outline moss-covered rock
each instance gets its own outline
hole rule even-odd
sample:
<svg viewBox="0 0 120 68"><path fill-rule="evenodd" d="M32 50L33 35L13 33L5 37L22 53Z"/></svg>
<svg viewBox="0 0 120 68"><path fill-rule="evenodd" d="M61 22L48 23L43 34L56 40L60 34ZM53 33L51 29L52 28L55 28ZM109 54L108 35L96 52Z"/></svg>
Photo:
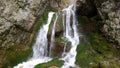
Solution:
<svg viewBox="0 0 120 68"><path fill-rule="evenodd" d="M61 67L63 65L63 61L62 60L58 60L58 58L54 58L52 61L45 63L36 65L34 68L48 68L53 66L56 67Z"/></svg>
<svg viewBox="0 0 120 68"><path fill-rule="evenodd" d="M10 67L11 68L21 62L26 60L32 53L32 51L31 47L27 46L19 45L15 45L17 46L12 46L6 50L5 55L4 59L5 57L5 61L2 68L6 68Z"/></svg>

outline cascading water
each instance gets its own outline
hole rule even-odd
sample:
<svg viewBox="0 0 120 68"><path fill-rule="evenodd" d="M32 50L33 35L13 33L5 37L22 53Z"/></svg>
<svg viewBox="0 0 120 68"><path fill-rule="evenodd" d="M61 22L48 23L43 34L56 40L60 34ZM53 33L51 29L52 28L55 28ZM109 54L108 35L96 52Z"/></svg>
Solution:
<svg viewBox="0 0 120 68"><path fill-rule="evenodd" d="M47 35L49 27L50 24L54 13L52 12L50 12L48 16L49 16L48 19L47 24L42 27L39 31L35 45L33 47L33 58L39 58L46 57L48 52L47 50L48 50L47 46L48 48L48 42ZM54 34L54 30L52 33ZM52 39L53 41L53 38Z"/></svg>
<svg viewBox="0 0 120 68"><path fill-rule="evenodd" d="M26 68L34 68L34 66L41 63L45 63L51 60L52 60L52 49L55 45L54 44L55 36L55 32L56 26L58 19L59 15L62 15L62 22L61 22L63 25L63 37L65 38L64 41L64 45L63 52L61 56L60 60L62 59L64 61L64 65L60 68L66 68L75 67L75 62L77 53L76 50L77 46L79 43L79 36L77 30L77 22L75 13L75 9L74 5L70 5L69 7L64 9L58 13L51 12L49 13L47 23L40 28L36 41L33 47L33 57L29 60L26 62L21 63L23 64L18 64L18 66L13 67L16 68L21 68L19 67ZM48 39L47 37L50 23L53 21L51 20L54 20L52 30L50 42L50 46L47 45L49 45L48 43ZM67 47L66 42L70 42L69 47L70 45L70 49L67 53L66 51ZM52 19L54 14L55 14L55 19L56 20ZM48 48L49 46L49 50Z"/></svg>
<svg viewBox="0 0 120 68"><path fill-rule="evenodd" d="M65 36L70 43L71 41L71 47L70 51L66 54L67 55L62 58L65 62L63 66L62 67L62 68L66 68L73 67L75 66L76 54L77 54L76 50L77 46L79 43L79 36L77 30L77 26L76 25L77 23L75 13L74 5L70 5L72 6L67 7L69 8L63 9L63 14L67 15L66 16L66 23L65 21L66 25L65 28L66 26L65 32Z"/></svg>
<svg viewBox="0 0 120 68"><path fill-rule="evenodd" d="M29 60L26 62L21 63L23 64L19 64L13 68L34 68L34 66L40 63L44 63L49 61L52 59L48 57L47 56L48 51L46 50L48 50L47 45L48 47L48 42L47 35L50 23L51 23L53 15L54 15L54 12L50 12L48 16L47 24L43 25L43 26L39 31L36 41L33 47L33 57Z"/></svg>

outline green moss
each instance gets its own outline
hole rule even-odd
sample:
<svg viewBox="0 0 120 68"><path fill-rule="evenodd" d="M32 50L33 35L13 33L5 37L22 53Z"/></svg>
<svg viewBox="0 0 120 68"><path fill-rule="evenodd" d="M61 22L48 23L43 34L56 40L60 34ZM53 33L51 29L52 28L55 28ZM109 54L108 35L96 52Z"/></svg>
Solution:
<svg viewBox="0 0 120 68"><path fill-rule="evenodd" d="M106 51L103 51L108 49L108 45L106 41L100 37L96 32L95 34L91 35L90 41L92 46L93 46L94 50L98 51L96 52L102 53Z"/></svg>
<svg viewBox="0 0 120 68"><path fill-rule="evenodd" d="M63 65L63 61L62 60L58 60L58 58L54 58L52 61L45 63L36 65L34 68L47 68L51 66L55 66L60 67Z"/></svg>
<svg viewBox="0 0 120 68"><path fill-rule="evenodd" d="M28 46L22 46L18 45L20 46L17 45L16 46L12 46L8 49L6 51L6 55L5 59L6 57L6 62L3 66L3 68L13 67L14 66L21 62L26 60L31 54L32 53L32 49Z"/></svg>
<svg viewBox="0 0 120 68"><path fill-rule="evenodd" d="M94 33L90 36L89 43L80 42L82 43L78 45L77 49L76 64L80 65L82 68L98 68L99 67L99 63L102 61L108 61L108 62L112 59L110 58L115 58L116 57L116 53L117 51L113 48L109 42L108 42L101 36L97 33Z"/></svg>
<svg viewBox="0 0 120 68"><path fill-rule="evenodd" d="M107 57L109 55L111 55L109 54L116 56L113 54L116 54L117 50L112 47L112 43L111 45L110 43L106 41L106 39L102 37L102 36L97 33L95 33L91 35L90 38L90 42L92 46L93 49L100 54L102 54Z"/></svg>
<svg viewBox="0 0 120 68"><path fill-rule="evenodd" d="M90 45L86 43L81 43L83 44L78 45L77 50L76 63L77 64L81 66L83 68L89 68L89 63L94 61L94 60L91 54Z"/></svg>

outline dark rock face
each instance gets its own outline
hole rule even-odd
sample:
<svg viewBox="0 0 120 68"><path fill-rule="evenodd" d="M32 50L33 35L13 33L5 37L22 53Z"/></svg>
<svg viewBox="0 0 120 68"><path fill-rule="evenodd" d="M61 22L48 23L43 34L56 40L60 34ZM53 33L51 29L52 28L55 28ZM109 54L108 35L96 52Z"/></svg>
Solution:
<svg viewBox="0 0 120 68"><path fill-rule="evenodd" d="M102 19L96 20L98 22L95 24L99 24L101 27L99 28L104 35L105 35L106 39L107 39L115 44L120 45L120 1L118 0L86 0L86 2L83 2L84 0L83 1L79 0L77 0L77 14L82 16L86 16L91 18L93 16L98 16Z"/></svg>
<svg viewBox="0 0 120 68"><path fill-rule="evenodd" d="M80 1L82 0L77 0L77 14L80 15L84 16L91 17L95 16L97 13L96 9L94 5L91 0L88 0L84 1L86 0Z"/></svg>

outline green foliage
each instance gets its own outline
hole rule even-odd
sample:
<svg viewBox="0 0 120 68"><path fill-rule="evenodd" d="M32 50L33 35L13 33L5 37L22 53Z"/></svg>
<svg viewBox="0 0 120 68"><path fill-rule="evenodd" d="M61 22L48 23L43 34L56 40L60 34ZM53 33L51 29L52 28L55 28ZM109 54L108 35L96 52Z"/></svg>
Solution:
<svg viewBox="0 0 120 68"><path fill-rule="evenodd" d="M34 68L47 68L51 66L55 66L60 67L63 65L63 61L62 60L58 60L58 58L54 58L52 61L45 63L36 65Z"/></svg>

